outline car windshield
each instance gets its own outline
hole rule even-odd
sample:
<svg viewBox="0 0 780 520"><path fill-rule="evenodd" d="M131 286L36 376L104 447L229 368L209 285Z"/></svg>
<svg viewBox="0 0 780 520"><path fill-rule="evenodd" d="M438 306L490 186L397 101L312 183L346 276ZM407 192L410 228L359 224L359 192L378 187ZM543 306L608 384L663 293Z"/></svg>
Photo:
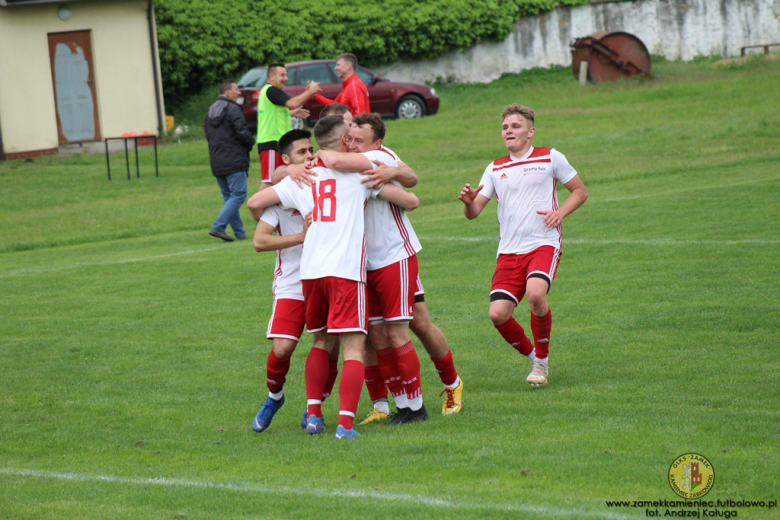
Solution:
<svg viewBox="0 0 780 520"><path fill-rule="evenodd" d="M264 67L252 69L245 74L237 83L239 87L259 87L265 84L267 76L267 68Z"/></svg>

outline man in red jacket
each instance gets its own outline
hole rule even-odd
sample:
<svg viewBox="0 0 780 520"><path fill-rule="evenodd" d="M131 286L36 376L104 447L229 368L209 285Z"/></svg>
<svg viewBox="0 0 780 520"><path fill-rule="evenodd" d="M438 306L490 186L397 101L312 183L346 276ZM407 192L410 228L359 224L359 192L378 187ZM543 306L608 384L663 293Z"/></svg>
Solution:
<svg viewBox="0 0 780 520"><path fill-rule="evenodd" d="M357 59L353 54L346 53L339 56L336 63L335 70L338 76L342 81L342 92L333 100L326 98L319 93L314 96L315 100L324 106L337 102L342 104L348 107L352 115L356 116L363 113L370 113L369 96L366 87L359 77L356 73Z"/></svg>

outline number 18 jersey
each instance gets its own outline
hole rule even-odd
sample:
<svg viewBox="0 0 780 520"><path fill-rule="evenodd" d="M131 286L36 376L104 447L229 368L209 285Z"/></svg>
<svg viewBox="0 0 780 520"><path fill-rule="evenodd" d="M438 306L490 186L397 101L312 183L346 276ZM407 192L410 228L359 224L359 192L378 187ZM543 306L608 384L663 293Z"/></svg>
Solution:
<svg viewBox="0 0 780 520"><path fill-rule="evenodd" d="M309 228L303 246L300 273L301 280L325 278L330 276L362 282L366 282L366 255L364 225L364 210L366 202L373 192L360 182L363 177L355 173L342 173L328 168L321 162L311 169L317 173L316 181L309 187L300 188L288 177L274 187L284 207L297 209L304 215L312 210L312 224Z"/></svg>

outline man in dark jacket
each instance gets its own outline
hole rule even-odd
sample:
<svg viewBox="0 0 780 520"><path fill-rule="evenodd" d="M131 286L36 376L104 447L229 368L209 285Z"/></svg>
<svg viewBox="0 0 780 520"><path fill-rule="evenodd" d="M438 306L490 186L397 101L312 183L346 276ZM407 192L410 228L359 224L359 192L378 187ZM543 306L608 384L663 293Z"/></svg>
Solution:
<svg viewBox="0 0 780 520"><path fill-rule="evenodd" d="M245 233L239 213L239 209L246 199L247 187L247 174L250 164L249 153L255 142L255 137L248 131L242 108L236 101L240 95L238 87L232 79L222 80L219 86L219 96L209 110L205 122L204 127L209 147L211 169L220 187L223 197L224 205L211 229L209 234L226 241L235 240L224 232L228 223L232 228L237 240L245 240Z"/></svg>

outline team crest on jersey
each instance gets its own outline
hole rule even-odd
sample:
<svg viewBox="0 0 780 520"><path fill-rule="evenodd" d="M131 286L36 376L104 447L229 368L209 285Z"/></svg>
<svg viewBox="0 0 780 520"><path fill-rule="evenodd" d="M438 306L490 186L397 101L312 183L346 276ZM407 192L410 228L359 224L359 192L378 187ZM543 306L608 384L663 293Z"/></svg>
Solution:
<svg viewBox="0 0 780 520"><path fill-rule="evenodd" d="M291 216L301 216L301 213L296 209L292 212Z"/></svg>

